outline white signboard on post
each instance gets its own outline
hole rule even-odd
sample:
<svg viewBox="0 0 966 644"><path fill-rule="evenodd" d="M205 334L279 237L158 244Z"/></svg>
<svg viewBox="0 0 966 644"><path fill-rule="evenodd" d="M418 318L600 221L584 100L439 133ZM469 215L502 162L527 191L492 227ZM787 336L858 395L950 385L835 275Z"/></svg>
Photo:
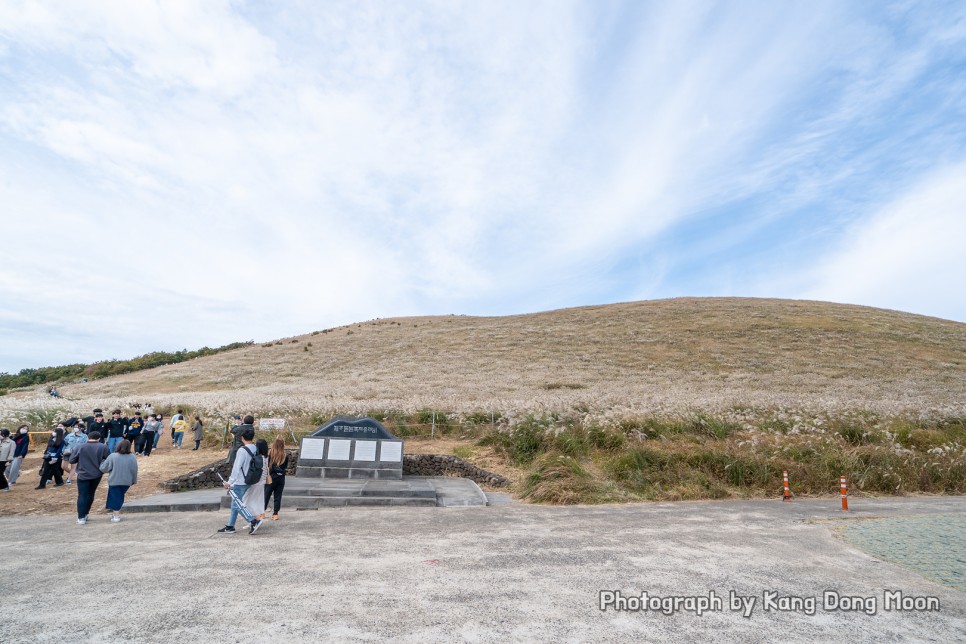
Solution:
<svg viewBox="0 0 966 644"><path fill-rule="evenodd" d="M286 423L285 419L271 418L263 418L259 420L258 430L281 430L285 429Z"/></svg>

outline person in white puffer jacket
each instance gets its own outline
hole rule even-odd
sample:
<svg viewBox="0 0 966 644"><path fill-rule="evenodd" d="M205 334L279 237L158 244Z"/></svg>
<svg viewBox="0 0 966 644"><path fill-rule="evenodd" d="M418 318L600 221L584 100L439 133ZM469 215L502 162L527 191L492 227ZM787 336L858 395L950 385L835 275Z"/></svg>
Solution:
<svg viewBox="0 0 966 644"><path fill-rule="evenodd" d="M10 431L5 428L0 429L0 491L9 492L9 485L5 473L8 463L13 460L13 454L16 447L15 443L10 437Z"/></svg>

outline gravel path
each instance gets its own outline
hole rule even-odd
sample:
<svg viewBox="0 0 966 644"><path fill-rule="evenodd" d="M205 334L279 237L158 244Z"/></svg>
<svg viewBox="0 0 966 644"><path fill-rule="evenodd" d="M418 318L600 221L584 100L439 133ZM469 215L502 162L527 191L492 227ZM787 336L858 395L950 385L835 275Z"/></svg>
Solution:
<svg viewBox="0 0 966 644"><path fill-rule="evenodd" d="M292 512L254 534L215 535L227 512L132 515L114 526L102 515L83 527L64 516L0 518L5 547L0 553L5 604L17 611L3 629L3 642L208 641L226 642L403 641L744 641L963 641L966 636L966 594L952 585L941 585L899 565L871 557L839 536L853 527L875 532L877 524L902 541L932 552L944 545L924 538L932 521L964 515L966 497L934 497L913 499L853 500L849 516L837 511L837 500L711 502L563 508L514 504L487 508L354 508ZM724 605L698 616L693 606L681 605L677 612L599 610L600 590L620 590L626 597L717 596ZM898 590L906 597L937 597L939 611L885 611L884 592ZM849 612L824 608L823 591L860 598ZM730 608L729 591L756 599L749 618ZM776 592L771 610L762 604ZM869 598L875 598L874 614L868 614ZM808 598L818 599L810 612Z"/></svg>

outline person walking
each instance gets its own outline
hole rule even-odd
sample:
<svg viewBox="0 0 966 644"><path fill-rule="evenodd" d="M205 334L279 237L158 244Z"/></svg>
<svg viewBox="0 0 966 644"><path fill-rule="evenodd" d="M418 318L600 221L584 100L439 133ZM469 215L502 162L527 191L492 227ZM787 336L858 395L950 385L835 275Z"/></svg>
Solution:
<svg viewBox="0 0 966 644"><path fill-rule="evenodd" d="M195 442L194 452L200 449L200 444L204 437L204 433L203 424L199 416L195 416L194 419L193 431L194 433L193 438Z"/></svg>
<svg viewBox="0 0 966 644"><path fill-rule="evenodd" d="M164 430L164 419L163 414L157 413L155 417L159 423L159 425L154 437L153 442L153 449L157 449L159 442Z"/></svg>
<svg viewBox="0 0 966 644"><path fill-rule="evenodd" d="M8 463L13 460L13 455L16 445L10 437L10 430L3 427L0 431L0 492L9 492L9 484L6 478L5 473Z"/></svg>
<svg viewBox="0 0 966 644"><path fill-rule="evenodd" d="M135 448L140 442L140 434L142 433L145 423L140 411L136 411L134 415L130 420L127 426L124 436Z"/></svg>
<svg viewBox="0 0 966 644"><path fill-rule="evenodd" d="M99 441L100 437L99 432L93 431L88 436L88 442L81 445L72 452L71 460L76 466L75 473L77 480L77 490L78 494L77 503L78 525L82 525L87 523L89 513L92 506L97 488L103 476L99 466L108 458L109 453L105 444Z"/></svg>
<svg viewBox="0 0 966 644"><path fill-rule="evenodd" d="M116 446L124 439L124 435L127 431L128 419L122 417L120 408L112 411L112 419L108 422L109 428L109 437L107 441L108 450L112 453L116 450Z"/></svg>
<svg viewBox="0 0 966 644"><path fill-rule="evenodd" d="M108 483L108 492L106 508L112 512L111 522L116 523L121 521L119 513L123 505L125 495L129 488L137 483L138 464L136 458L131 452L131 442L125 439L119 443L115 452L110 454L100 466L100 472L109 474Z"/></svg>
<svg viewBox="0 0 966 644"><path fill-rule="evenodd" d="M63 427L59 426L52 433L45 450L41 472L41 481L35 489L45 489L47 483L52 477L55 482L55 487L63 486L62 454L64 447L64 432Z"/></svg>
<svg viewBox="0 0 966 644"><path fill-rule="evenodd" d="M78 448L81 444L88 442L88 436L82 433L79 424L74 424L70 433L65 436L65 446L63 452L64 468L67 475L65 483L70 485L72 481L73 464L71 462L70 457L74 449Z"/></svg>
<svg viewBox="0 0 966 644"><path fill-rule="evenodd" d="M184 418L184 416L179 414L172 418L171 426L172 440L172 447L180 450L182 443L184 434L187 427L187 422Z"/></svg>
<svg viewBox="0 0 966 644"><path fill-rule="evenodd" d="M148 417L141 434L137 449L137 453L149 457L155 442L155 437L160 428L160 422L152 415Z"/></svg>
<svg viewBox="0 0 966 644"><path fill-rule="evenodd" d="M9 485L15 485L19 477L23 460L27 453L30 444L29 429L28 425L24 424L19 427L14 438L15 447L12 460L10 465L9 480Z"/></svg>
<svg viewBox="0 0 966 644"><path fill-rule="evenodd" d="M251 485L243 498L243 502L256 519L264 519L266 507L264 490L268 474L268 455L269 451L267 442L263 439L258 439L255 444L257 454L255 458L260 458L262 463L261 476L259 480Z"/></svg>
<svg viewBox="0 0 966 644"><path fill-rule="evenodd" d="M234 461L229 479L223 483L224 487L230 489L234 496L232 500L229 522L217 532L224 534L232 534L236 533L235 524L238 514L251 515L247 508L243 508L239 504L245 495L250 485L245 482L245 473L249 470L249 465L258 454L252 443L255 433L253 427L249 427L241 434L242 446L238 451ZM252 517L249 529L249 534L254 534L263 522L256 517Z"/></svg>
<svg viewBox="0 0 966 644"><path fill-rule="evenodd" d="M283 438L276 438L269 451L268 458L268 480L264 491L265 507L267 511L270 498L274 496L272 520L278 520L282 495L284 489L289 461Z"/></svg>

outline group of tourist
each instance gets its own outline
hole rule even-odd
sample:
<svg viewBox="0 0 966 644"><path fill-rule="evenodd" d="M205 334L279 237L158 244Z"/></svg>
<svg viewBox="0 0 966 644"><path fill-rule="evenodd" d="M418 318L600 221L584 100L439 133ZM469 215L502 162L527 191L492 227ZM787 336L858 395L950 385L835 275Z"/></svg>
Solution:
<svg viewBox="0 0 966 644"><path fill-rule="evenodd" d="M82 525L87 524L89 514L94 501L96 490L100 483L104 474L108 474L108 487L106 509L111 510L111 522L120 523L120 511L123 505L125 495L129 488L137 483L138 465L137 459L131 452L131 442L124 438L118 443L115 451L111 452L100 439L99 431L94 430L88 436L88 440L72 451L69 461L76 466L77 486L77 524Z"/></svg>
<svg viewBox="0 0 966 644"><path fill-rule="evenodd" d="M96 491L104 475L108 474L106 510L111 511L111 521L118 524L127 490L137 483L138 467L137 456L149 457L165 430L162 414L148 414L146 418L137 410L132 418L123 417L119 409L112 410L110 419L106 419L102 409L94 409L92 415L84 419L72 418L60 423L52 430L43 452L37 489L45 489L50 481L57 487L77 482L77 525L86 524L94 501ZM271 446L263 439L255 440L254 419L250 414L243 419L236 416L235 426L231 430L233 441L227 457L232 469L229 478L224 484L233 499L228 524L217 532L233 534L239 513L249 522L249 535L261 527L271 501L273 520L278 520L289 462L283 438L276 438ZM30 443L29 426L24 424L12 435L8 429L0 429L0 491L7 492L17 483ZM179 448L189 422L181 409L169 421L172 447ZM199 449L204 436L204 423L195 415L192 427L195 449Z"/></svg>
<svg viewBox="0 0 966 644"><path fill-rule="evenodd" d="M76 479L78 490L78 524L86 523L96 489L104 473L108 475L108 493L107 508L113 512L112 521L117 522L127 489L137 482L137 456L149 457L163 435L165 427L163 415L151 412L146 418L137 410L132 417L122 416L121 410L115 408L107 420L102 409L96 408L87 418L70 418L60 423L52 430L41 457L40 480L35 489L45 489L52 480L55 487L70 485ZM16 485L21 474L22 463L28 452L30 441L29 426L23 423L12 436L8 429L0 429L0 491L9 493L11 485ZM172 446L180 449L188 420L180 408L169 423ZM195 450L199 449L204 436L204 423L195 415L193 425Z"/></svg>
<svg viewBox="0 0 966 644"><path fill-rule="evenodd" d="M78 496L77 504L78 524L85 524L94 499L94 493L104 474L108 474L108 496L106 506L112 513L111 522L120 522L120 513L127 490L137 482L138 463L131 451L131 441L123 437L117 444L113 453L103 441L100 432L95 429L83 434L75 423L67 435L62 424L54 429L44 449L40 471L40 482L35 489L44 489L51 479L56 488L71 483L71 475L76 477ZM28 425L21 425L12 439L9 429L0 429L0 491L9 492L11 485L16 485L20 475L23 460L27 453L30 441Z"/></svg>
<svg viewBox="0 0 966 644"><path fill-rule="evenodd" d="M102 409L94 409L93 416L82 419L71 419L67 422L80 427L82 434L97 430L101 437L101 441L108 445L109 450L113 451L117 443L124 439L129 440L134 447L136 454L149 457L153 449L157 448L165 429L163 414L150 412L145 418L140 410L134 412L134 417L122 417L120 409L113 410L109 420L105 419ZM170 418L169 427L172 447L180 449L184 435L188 427L188 419L180 409ZM194 450L198 450L204 437L204 424L199 416L195 416L192 427L195 445Z"/></svg>

